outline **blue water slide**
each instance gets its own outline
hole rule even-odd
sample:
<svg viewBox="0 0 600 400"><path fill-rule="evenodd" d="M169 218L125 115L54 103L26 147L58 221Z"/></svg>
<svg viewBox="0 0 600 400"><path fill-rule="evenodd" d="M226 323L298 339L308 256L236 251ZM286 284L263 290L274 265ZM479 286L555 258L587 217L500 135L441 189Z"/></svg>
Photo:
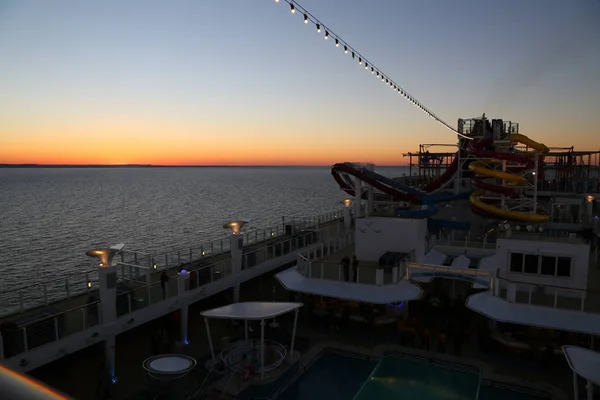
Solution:
<svg viewBox="0 0 600 400"><path fill-rule="evenodd" d="M427 207L420 209L414 210L397 210L397 216L403 218L423 219L428 218L428 226L433 226L439 228L444 228L460 230L468 230L470 226L469 222L465 222L431 219L439 210L438 203L455 201L464 199L468 199L471 193L469 192L456 195L451 193L439 193L429 194L408 185L400 181L389 178L369 170L363 167L358 167L360 174L369 180L380 182L392 188L396 189L416 198ZM350 167L357 168L356 164L344 163Z"/></svg>

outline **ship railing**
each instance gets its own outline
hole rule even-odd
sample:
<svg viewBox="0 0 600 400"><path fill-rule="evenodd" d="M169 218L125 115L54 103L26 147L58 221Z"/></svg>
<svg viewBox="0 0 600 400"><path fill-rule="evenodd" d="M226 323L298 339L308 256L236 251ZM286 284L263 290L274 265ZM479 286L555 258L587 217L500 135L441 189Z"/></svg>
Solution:
<svg viewBox="0 0 600 400"><path fill-rule="evenodd" d="M218 255L229 258L230 244L230 237L210 241L200 246L160 254L122 249L117 255L114 263L118 265L118 277L122 282L144 283L146 279L146 270L160 271L182 266L192 263L202 266L211 261L208 257ZM95 290L98 283L97 268L81 272L62 275L41 283L26 285L0 292L0 316L8 315L15 312L20 312L37 307L44 306ZM283 225L270 228L252 230L245 234L245 244L265 242L265 246L253 251L270 248L274 254L286 254L292 249L298 249L306 246L288 245L282 243L281 238L289 236L290 231ZM315 221L335 221L343 212L334 211L311 218ZM298 222L296 226L292 225L292 232L299 232L310 224ZM252 255L246 255L246 266L255 263ZM299 238L292 238L289 243L295 243ZM282 217L282 222L286 222L286 217ZM294 221L287 221L288 226ZM255 257L259 261L262 257ZM275 240L277 243L268 243Z"/></svg>
<svg viewBox="0 0 600 400"><path fill-rule="evenodd" d="M492 289L494 284L494 276L492 271L467 268L458 268L450 266L437 265L418 263L413 261L406 264L404 271L403 278L408 281L417 278L446 278L464 280L481 286L481 288L488 288Z"/></svg>
<svg viewBox="0 0 600 400"><path fill-rule="evenodd" d="M98 279L97 268L85 272L58 277L42 283L37 283L8 290L0 293L0 302L2 309L0 316L8 315L15 312L23 312L30 309L43 306L48 306L58 301L67 300L85 293L91 293L97 290ZM117 275L120 283L126 282L141 283L145 283L147 267L124 263L117 262Z"/></svg>
<svg viewBox="0 0 600 400"><path fill-rule="evenodd" d="M495 276L495 283L494 295L504 300L517 304L523 304L546 307L564 310L579 311L590 313L600 313L600 291L594 291L549 285L544 285L515 281Z"/></svg>
<svg viewBox="0 0 600 400"><path fill-rule="evenodd" d="M134 251L122 251L121 256L121 262L147 266L160 270L168 269L187 264L205 258L230 253L230 235L214 239L196 246L181 248L159 253L149 253ZM313 228L342 218L343 210L337 210L313 216L296 219L290 217L281 217L281 223L274 223L266 228L250 228L244 232L243 241L245 246L275 239L279 237L292 235L296 232Z"/></svg>
<svg viewBox="0 0 600 400"><path fill-rule="evenodd" d="M304 230L313 228L317 228L321 225L329 223L343 218L343 209L336 209L336 210L312 216L286 216L282 218L284 226L289 225L293 226L297 230Z"/></svg>
<svg viewBox="0 0 600 400"><path fill-rule="evenodd" d="M97 283L97 267L96 269L74 274L63 276L48 280L43 283L36 283L7 290L0 293L0 302L2 309L0 316L7 315L14 312L20 312L40 306L49 305L58 300L71 299L72 297L93 289L95 281Z"/></svg>
<svg viewBox="0 0 600 400"><path fill-rule="evenodd" d="M48 344L70 336L71 335L101 324L101 308L98 300L66 310L51 314L49 313L29 322L19 325L13 324L9 322L4 322L0 331L0 360L11 358Z"/></svg>
<svg viewBox="0 0 600 400"><path fill-rule="evenodd" d="M98 291L93 291L87 296L73 297L70 302L77 305L65 311L53 312L47 308L39 313L32 312L31 320L16 326L7 333L2 328L0 340L0 348L6 358L18 355L43 345L48 344L99 324L102 318L101 304L98 300ZM182 290L186 292L197 290L204 292L206 286L233 274L232 259L228 258L220 261L188 268L189 278L184 281L182 288L177 273L172 273L164 287L160 281L160 275L146 270L150 278L141 282L122 282L117 286L116 303L116 311L117 319L168 299L178 297ZM318 240L318 232L309 232L296 237L269 244L243 255L242 270L254 267L263 263L289 254L293 254L304 248L315 246Z"/></svg>
<svg viewBox="0 0 600 400"><path fill-rule="evenodd" d="M321 239L321 234L317 231L309 231L305 233L289 239L280 239L256 249L249 248L243 250L242 263L242 270L248 269L274 259L281 257L281 256L300 251L305 248L317 245Z"/></svg>
<svg viewBox="0 0 600 400"><path fill-rule="evenodd" d="M448 231L442 232L435 235L429 240L429 247L432 248L436 245L443 245L459 247L481 248L488 249L496 249L496 234L479 236L477 235L472 235L470 231L450 230Z"/></svg>
<svg viewBox="0 0 600 400"><path fill-rule="evenodd" d="M355 271L352 266L345 268L339 263L316 261L309 261L302 273L306 278L312 278L336 281L380 286L397 284L401 278L399 271L399 266L381 267L373 265L359 265Z"/></svg>
<svg viewBox="0 0 600 400"><path fill-rule="evenodd" d="M298 252L298 256L310 260L316 260L332 255L353 245L354 243L354 231L343 233L336 237L328 241L324 241L317 246L313 246L303 251Z"/></svg>

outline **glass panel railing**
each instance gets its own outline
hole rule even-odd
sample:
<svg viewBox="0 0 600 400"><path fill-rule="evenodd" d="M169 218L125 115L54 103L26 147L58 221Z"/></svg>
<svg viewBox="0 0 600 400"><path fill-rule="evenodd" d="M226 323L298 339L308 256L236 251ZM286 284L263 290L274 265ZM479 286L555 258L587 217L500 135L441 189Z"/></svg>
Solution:
<svg viewBox="0 0 600 400"><path fill-rule="evenodd" d="M359 266L355 269L351 267L344 267L340 264L315 261L309 261L304 259L300 271L304 276L308 278L329 280L343 282L347 282L371 285L385 285L397 283L397 273L398 267L392 267L380 268L373 266ZM396 282L393 280L396 276Z"/></svg>
<svg viewBox="0 0 600 400"><path fill-rule="evenodd" d="M92 290L97 283L97 270L91 270L83 273L59 277L43 283L36 283L6 291L0 293L0 316L8 315L17 312L22 312L26 310L50 304L57 301L70 298L73 296Z"/></svg>
<svg viewBox="0 0 600 400"><path fill-rule="evenodd" d="M100 307L98 302L93 302L82 306L39 318L34 321L20 325L5 323L2 328L2 342L4 357L7 359L67 337L73 334L95 326L99 324Z"/></svg>
<svg viewBox="0 0 600 400"><path fill-rule="evenodd" d="M518 304L523 304L567 310L600 313L600 306L597 301L592 301L592 299L600 300L600 293L577 289L554 286L524 283L512 281L504 278L496 277L495 284L499 286L496 292L496 296L504 300Z"/></svg>

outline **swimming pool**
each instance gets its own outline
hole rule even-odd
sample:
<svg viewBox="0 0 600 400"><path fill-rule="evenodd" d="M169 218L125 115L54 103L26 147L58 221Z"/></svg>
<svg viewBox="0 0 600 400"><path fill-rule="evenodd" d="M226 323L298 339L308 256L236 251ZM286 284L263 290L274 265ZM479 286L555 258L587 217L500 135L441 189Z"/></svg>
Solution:
<svg viewBox="0 0 600 400"><path fill-rule="evenodd" d="M319 358L299 379L279 396L278 399L283 400L352 400L363 384L367 379L377 364L378 362L346 356L339 355L331 352L325 352Z"/></svg>
<svg viewBox="0 0 600 400"><path fill-rule="evenodd" d="M432 362L424 360L392 356L384 356L379 363L362 358L325 351L303 375L277 398L283 400L365 400L393 399L412 400L504 400L508 398L512 400L539 400L551 398L548 396L538 396L534 394L517 392L503 387L494 387L487 385L480 385L479 374L476 368Z"/></svg>

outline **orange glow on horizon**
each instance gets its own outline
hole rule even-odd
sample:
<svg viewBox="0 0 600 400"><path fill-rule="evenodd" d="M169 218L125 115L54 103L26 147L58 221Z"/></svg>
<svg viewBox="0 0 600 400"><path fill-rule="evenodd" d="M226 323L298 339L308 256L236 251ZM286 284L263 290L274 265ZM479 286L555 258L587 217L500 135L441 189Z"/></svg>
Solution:
<svg viewBox="0 0 600 400"><path fill-rule="evenodd" d="M248 166L252 165L269 166L328 166L338 162L353 161L370 162L382 166L406 165L409 160L402 153L418 151L419 143L453 143L457 139L451 134L434 126L410 125L400 131L394 124L381 122L374 135L365 134L365 127L353 125L345 126L324 126L320 132L311 127L298 124L290 126L275 121L271 127L253 123L186 123L130 117L96 124L80 120L70 122L62 126L45 126L40 122L32 121L26 125L16 121L2 121L2 130L7 133L0 134L0 164L79 165L124 165L129 164L167 166ZM553 132L542 135L526 132L528 137L551 146L574 146L579 150L600 148L600 142L595 144L578 137L580 143L564 143L568 138ZM456 151L453 146L436 148L436 151L451 152Z"/></svg>
<svg viewBox="0 0 600 400"><path fill-rule="evenodd" d="M20 391L24 388L27 388L38 393L39 394L50 400L69 400L69 398L56 392L48 387L22 374L20 374L1 365L0 366L0 381L3 380L1 375L5 375L7 379L12 381L23 387ZM21 394L27 395L26 392Z"/></svg>

